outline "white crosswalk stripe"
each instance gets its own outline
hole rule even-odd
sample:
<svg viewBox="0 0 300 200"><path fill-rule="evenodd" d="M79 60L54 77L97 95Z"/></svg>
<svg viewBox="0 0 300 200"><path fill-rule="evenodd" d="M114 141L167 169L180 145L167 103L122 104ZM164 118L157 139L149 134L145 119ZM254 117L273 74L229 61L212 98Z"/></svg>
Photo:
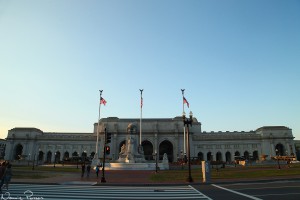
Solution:
<svg viewBox="0 0 300 200"><path fill-rule="evenodd" d="M123 200L130 199L172 199L176 200L183 199L196 199L209 200L211 199L200 192L196 190L191 186L98 186L76 185L41 185L19 184L11 184L9 190L7 191L4 190L2 194L1 199L22 199L47 200L47 199L51 200L82 199L90 200L95 199L125 199Z"/></svg>

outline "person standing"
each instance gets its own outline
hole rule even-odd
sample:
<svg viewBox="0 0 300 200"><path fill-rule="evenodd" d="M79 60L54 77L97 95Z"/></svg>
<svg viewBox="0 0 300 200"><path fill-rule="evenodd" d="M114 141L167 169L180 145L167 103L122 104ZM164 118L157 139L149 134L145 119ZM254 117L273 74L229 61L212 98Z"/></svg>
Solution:
<svg viewBox="0 0 300 200"><path fill-rule="evenodd" d="M2 162L0 166L0 180L2 180L4 175L5 169L5 162Z"/></svg>
<svg viewBox="0 0 300 200"><path fill-rule="evenodd" d="M92 165L88 164L87 169L87 177L89 177L91 168L91 166Z"/></svg>
<svg viewBox="0 0 300 200"><path fill-rule="evenodd" d="M5 161L3 162L2 163L0 167L0 191L2 194L2 187L4 183L4 176L6 168L6 162Z"/></svg>
<svg viewBox="0 0 300 200"><path fill-rule="evenodd" d="M81 170L82 174L81 172L81 177L84 177L85 169L85 164L83 162L82 167L82 172Z"/></svg>
<svg viewBox="0 0 300 200"><path fill-rule="evenodd" d="M4 184L3 188L6 187L6 190L8 190L8 186L11 180L12 174L12 165L9 163L8 163L3 177L4 183L5 185ZM2 188L1 186L1 190L2 192Z"/></svg>
<svg viewBox="0 0 300 200"><path fill-rule="evenodd" d="M96 175L98 179L99 170L99 166L97 165L96 165L96 170L95 168L96 171Z"/></svg>

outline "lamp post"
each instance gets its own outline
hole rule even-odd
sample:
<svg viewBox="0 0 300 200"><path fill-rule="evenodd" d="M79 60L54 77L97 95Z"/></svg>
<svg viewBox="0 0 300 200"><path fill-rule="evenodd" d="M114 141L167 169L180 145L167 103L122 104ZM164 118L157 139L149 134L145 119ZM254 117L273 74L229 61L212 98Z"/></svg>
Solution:
<svg viewBox="0 0 300 200"><path fill-rule="evenodd" d="M252 154L249 154L249 160L251 166L252 164L251 160L252 158Z"/></svg>
<svg viewBox="0 0 300 200"><path fill-rule="evenodd" d="M189 174L187 180L189 182L193 182L193 179L191 175L191 168L190 151L190 147L189 130L189 125L193 126L192 125L193 119L193 114L190 110L189 118L186 118L185 112L183 112L183 116L182 114L184 126L186 126L187 146L188 165L188 170Z"/></svg>
<svg viewBox="0 0 300 200"><path fill-rule="evenodd" d="M183 164L184 161L183 156L183 150L181 150L181 169L183 169L184 162Z"/></svg>
<svg viewBox="0 0 300 200"><path fill-rule="evenodd" d="M55 168L56 160L56 152L55 152L54 165L53 167Z"/></svg>
<svg viewBox="0 0 300 200"><path fill-rule="evenodd" d="M29 152L28 157L29 155L28 162L28 167L31 159L31 154Z"/></svg>
<svg viewBox="0 0 300 200"><path fill-rule="evenodd" d="M276 151L277 159L278 169L280 170L281 169L279 161L279 153L278 149L274 150Z"/></svg>
<svg viewBox="0 0 300 200"><path fill-rule="evenodd" d="M155 150L155 158L156 162L155 173L158 173L158 157L157 150Z"/></svg>
<svg viewBox="0 0 300 200"><path fill-rule="evenodd" d="M104 134L105 136L104 141L103 156L102 171L101 183L105 183L106 182L105 175L105 166L106 152L107 136L107 131L105 127Z"/></svg>
<svg viewBox="0 0 300 200"><path fill-rule="evenodd" d="M39 149L37 157L36 166L40 165L39 164L39 161L43 159L42 155L41 157L42 152L40 148Z"/></svg>
<svg viewBox="0 0 300 200"><path fill-rule="evenodd" d="M34 170L35 158L36 154L34 154L32 167L32 170Z"/></svg>

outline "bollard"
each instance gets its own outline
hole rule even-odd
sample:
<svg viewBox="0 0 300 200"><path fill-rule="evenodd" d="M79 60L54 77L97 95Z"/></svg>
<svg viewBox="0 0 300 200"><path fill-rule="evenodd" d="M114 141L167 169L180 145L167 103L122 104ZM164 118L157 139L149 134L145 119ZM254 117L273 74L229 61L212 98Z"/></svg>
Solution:
<svg viewBox="0 0 300 200"><path fill-rule="evenodd" d="M207 161L202 161L202 171L203 179L203 183L210 183L211 179L211 174L210 163Z"/></svg>

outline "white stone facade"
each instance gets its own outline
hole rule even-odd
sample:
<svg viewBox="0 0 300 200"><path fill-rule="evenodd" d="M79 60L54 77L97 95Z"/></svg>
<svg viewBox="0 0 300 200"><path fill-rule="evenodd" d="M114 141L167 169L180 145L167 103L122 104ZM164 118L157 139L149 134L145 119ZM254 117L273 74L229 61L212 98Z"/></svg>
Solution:
<svg viewBox="0 0 300 200"><path fill-rule="evenodd" d="M261 155L267 155L267 160L276 155L276 148L279 155L294 155L296 154L292 130L283 126L273 126L261 127L254 131L244 132L202 132L201 127L201 123L194 118L193 126L189 127L190 137L190 146L191 158L203 160L217 160L229 162L233 161L235 156L254 157L254 161L261 159ZM98 123L94 123L94 132L90 133L74 133L44 132L36 128L15 128L8 131L8 135L6 139L6 143L5 160L16 160L20 158L31 160L37 159L41 162L57 162L74 157L88 156L92 158L95 153L96 135ZM147 160L152 160L155 149L159 154L161 160L163 155L166 152L170 162L174 162L183 157L183 122L181 117L174 118L148 119L142 119L142 145ZM102 158L104 146L104 128L113 135L110 145L110 153L108 157L113 160L117 160L122 145L124 142L128 133L127 126L131 123L137 126L135 134L139 137L139 127L140 119L120 119L116 117L101 118L99 125L99 150L98 155Z"/></svg>

